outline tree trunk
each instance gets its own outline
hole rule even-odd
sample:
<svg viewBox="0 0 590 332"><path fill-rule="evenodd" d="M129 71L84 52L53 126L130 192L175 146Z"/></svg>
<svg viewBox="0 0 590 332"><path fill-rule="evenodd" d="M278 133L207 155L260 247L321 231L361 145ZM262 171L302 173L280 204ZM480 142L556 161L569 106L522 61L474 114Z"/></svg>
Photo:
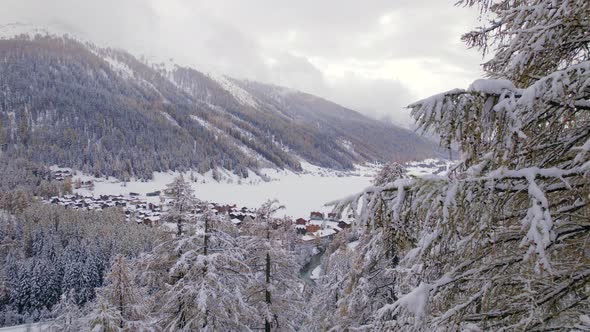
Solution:
<svg viewBox="0 0 590 332"><path fill-rule="evenodd" d="M265 293L266 297L266 303L269 308L271 304L271 293L269 289L270 287L270 282L271 270L270 272L271 262L270 254L271 253L267 252L266 257L266 289ZM268 317L266 317L265 320L265 332L270 332L271 330L271 322L270 322Z"/></svg>
<svg viewBox="0 0 590 332"><path fill-rule="evenodd" d="M204 225L204 242L203 255L206 256L208 255L209 232L209 217L208 210L205 214ZM205 278L208 271L207 262L207 260L204 261L203 273L203 277ZM205 328L208 324L208 310L206 310L204 319L203 328Z"/></svg>
<svg viewBox="0 0 590 332"><path fill-rule="evenodd" d="M266 277L265 281L266 283L265 296L265 300L268 308L271 304L270 282L271 274L271 262L270 253L271 252L267 251L266 256L266 262L265 273ZM270 220L267 216L267 221L266 235L268 244L270 247ZM271 332L271 323L269 317L265 317L265 332Z"/></svg>
<svg viewBox="0 0 590 332"><path fill-rule="evenodd" d="M179 238L182 234L182 227L183 229L182 221L182 216L179 216L177 220L177 235Z"/></svg>

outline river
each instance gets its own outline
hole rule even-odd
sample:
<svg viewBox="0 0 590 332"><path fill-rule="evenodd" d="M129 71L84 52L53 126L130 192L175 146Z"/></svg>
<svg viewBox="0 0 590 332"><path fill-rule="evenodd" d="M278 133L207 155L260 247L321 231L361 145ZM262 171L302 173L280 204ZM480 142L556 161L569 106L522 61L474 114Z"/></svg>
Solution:
<svg viewBox="0 0 590 332"><path fill-rule="evenodd" d="M313 284L315 285L315 281L311 278L312 271L321 264L321 259L324 253L324 250L320 250L320 252L312 256L308 262L304 265L300 271L300 277L308 283Z"/></svg>

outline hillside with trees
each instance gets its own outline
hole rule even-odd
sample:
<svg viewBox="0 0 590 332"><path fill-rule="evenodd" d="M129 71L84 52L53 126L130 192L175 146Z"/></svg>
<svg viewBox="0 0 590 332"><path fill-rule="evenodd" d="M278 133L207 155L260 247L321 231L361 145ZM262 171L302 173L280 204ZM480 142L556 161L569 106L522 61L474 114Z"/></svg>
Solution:
<svg viewBox="0 0 590 332"><path fill-rule="evenodd" d="M3 209L0 218L0 327L43 320L51 331L590 331L590 2L583 0L462 0L457 4L476 7L490 21L463 36L466 44L494 54L483 66L487 74L464 89L455 89L415 102L409 106L422 131L439 136L442 147L459 150L461 159L444 173L413 177L399 162L391 161L383 167L366 190L329 204L334 214L354 219L329 241L298 242L291 219L280 217L281 204L271 200L259 207L249 220L234 224L224 212L215 213L207 202L197 200L189 183L180 174L165 190L170 199L162 227L126 222L121 210L79 211L37 202L27 197L66 192L71 189L48 180L45 166L23 159L1 159L0 167L16 175L0 181ZM209 81L190 70L181 75L169 81L170 72L157 73L149 82L164 81L158 91L168 102L159 104L169 117L133 106L128 110L175 128L177 134L191 136L182 124L195 116L194 97L210 104L220 119L259 124L233 133L218 128L218 137L252 136L255 142L258 129L279 146L297 146L286 138L280 139L273 125L261 126L258 112L286 119L311 118L330 136L340 130L321 115L307 113L312 104L322 104L336 115L350 112L314 97L248 82L217 78L217 85L198 86ZM11 107L22 101L22 112L14 114L3 109L3 120L17 119L4 128L11 140L1 156L22 153L39 142L39 122L47 115L23 94L8 94ZM100 57L88 68L88 48L80 48L85 61L72 60L73 75L96 78L97 95L110 91L98 83L109 73ZM117 99L117 105L133 105L136 100L150 101L157 85L130 83L119 76L121 87L132 97ZM309 255L322 255L315 283L298 275ZM202 114L192 121L203 128L219 122ZM41 65L47 76L60 76L64 71ZM51 54L34 59L62 66ZM335 149L328 162L337 162L344 152ZM187 109L173 108L175 92ZM20 40L22 51L40 41ZM84 134L107 142L92 129ZM138 62L147 77L153 70ZM63 38L63 45L80 45ZM277 160L289 161L276 150ZM30 86L43 87L42 78ZM359 125L365 120L349 114ZM56 40L40 38L53 46ZM75 89L79 80L68 80ZM67 123L76 117L64 116Z"/></svg>
<svg viewBox="0 0 590 332"><path fill-rule="evenodd" d="M0 90L2 94L0 105L0 149L5 156L27 158L35 162L79 169L88 174L115 176L121 179L133 177L149 179L154 171L194 169L202 173L212 169L224 168L246 178L249 170L256 171L264 166L299 171L301 159L319 166L340 170L351 169L354 164L390 160L407 161L442 155L436 145L419 137L413 132L374 120L319 98L295 92L281 103L259 90L242 88L243 82L221 76L207 75L190 68L175 67L168 70L144 63L125 51L102 48L70 37L38 33L20 34L0 39ZM271 91L279 88L266 86Z"/></svg>

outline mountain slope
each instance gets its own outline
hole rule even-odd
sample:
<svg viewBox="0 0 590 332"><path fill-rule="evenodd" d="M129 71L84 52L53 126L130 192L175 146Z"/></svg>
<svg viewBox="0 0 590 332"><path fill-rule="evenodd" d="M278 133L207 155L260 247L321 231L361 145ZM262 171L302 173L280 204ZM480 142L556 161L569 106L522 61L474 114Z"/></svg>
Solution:
<svg viewBox="0 0 590 332"><path fill-rule="evenodd" d="M67 37L39 33L13 36L0 40L0 140L3 155L24 156L39 162L71 167L91 172L125 178L132 176L147 178L155 171L196 169L201 172L220 166L243 176L262 167L274 167L300 170L299 160L303 159L315 165L337 169L349 169L356 162L418 159L438 154L435 146L406 130L371 120L357 113L317 97L273 86L203 74L193 69L177 67L167 70L146 64L124 51L102 48Z"/></svg>
<svg viewBox="0 0 590 332"><path fill-rule="evenodd" d="M293 90L277 86L248 81L236 81L236 83L255 96L259 100L263 100L277 111L282 113L296 121L315 127L331 137L337 137L339 143L360 160L383 161L397 160L402 161L421 159L433 155L433 144L409 130L386 123L368 118L356 112L319 97Z"/></svg>

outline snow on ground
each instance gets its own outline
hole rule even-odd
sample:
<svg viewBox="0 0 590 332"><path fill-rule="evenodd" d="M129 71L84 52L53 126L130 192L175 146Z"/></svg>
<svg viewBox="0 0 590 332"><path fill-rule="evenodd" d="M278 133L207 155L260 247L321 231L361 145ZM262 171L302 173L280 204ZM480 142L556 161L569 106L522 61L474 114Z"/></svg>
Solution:
<svg viewBox="0 0 590 332"><path fill-rule="evenodd" d="M453 162L447 160L435 159L425 159L427 160L410 162L405 165L406 170L409 175L416 176L421 176L433 174L441 175L447 172L449 168L453 163Z"/></svg>
<svg viewBox="0 0 590 332"><path fill-rule="evenodd" d="M111 56L106 56L105 55L104 60L108 62L111 67L111 69L117 73L122 77L125 79L128 79L134 77L134 73L132 69L126 64Z"/></svg>
<svg viewBox="0 0 590 332"><path fill-rule="evenodd" d="M321 265L319 265L311 271L310 279L315 280L319 279L321 275Z"/></svg>
<svg viewBox="0 0 590 332"><path fill-rule="evenodd" d="M246 106L257 107L259 103L257 103L252 95L243 89L232 82L226 77L222 75L210 74L208 76L215 81L224 89L230 93L234 98L242 104Z"/></svg>
<svg viewBox="0 0 590 332"><path fill-rule="evenodd" d="M257 208L269 199L277 199L286 208L279 213L296 218L302 217L307 218L312 211L329 212L332 207L323 207L326 202L336 200L361 191L371 185L371 180L379 166L357 166L354 171L342 172L325 169L302 162L303 172L299 173L272 169L263 169L260 176L251 171L247 179L241 179L229 171L218 170L217 175L222 178L221 182L214 179L212 170L204 174L192 173L188 172L183 174L186 180L192 182L196 197L200 199L221 204L235 204L252 208ZM154 178L149 181L131 181L125 184L113 178L107 179L97 179L91 176L81 175L74 176L84 181L94 180L94 191L84 188L76 191L83 195L127 195L131 192L139 193L146 202L159 203L159 197L145 197L146 193L164 189L179 173L175 172L154 173ZM444 163L431 160L410 165L408 170L410 174L420 175L431 174L436 168L446 167Z"/></svg>
<svg viewBox="0 0 590 332"><path fill-rule="evenodd" d="M229 172L220 171L223 181L218 182L213 179L211 170L203 175L194 173L193 177L197 182L192 182L196 197L202 200L223 204L235 204L252 208L257 208L269 199L278 199L286 208L279 213L294 217L308 217L311 211L328 212L331 208L322 207L325 203L362 190L369 185L375 168L361 167L351 173L344 173L327 170L306 164L304 172L299 174L293 172L268 169L261 171L264 177L268 177L271 181L264 181L261 177L251 173L248 179L240 179ZM180 173L174 172L154 173L154 178L149 181L131 181L125 184L113 178L107 179L97 179L91 176L81 175L74 176L84 181L94 180L94 191L84 188L76 191L83 195L127 195L131 192L138 193L143 196L147 193L163 189ZM149 202L157 203L160 199L156 197L140 197ZM191 180L191 173L184 173L185 180Z"/></svg>
<svg viewBox="0 0 590 332"><path fill-rule="evenodd" d="M44 331L49 327L48 323L35 323L33 324L26 324L7 327L0 328L0 332L40 332Z"/></svg>

